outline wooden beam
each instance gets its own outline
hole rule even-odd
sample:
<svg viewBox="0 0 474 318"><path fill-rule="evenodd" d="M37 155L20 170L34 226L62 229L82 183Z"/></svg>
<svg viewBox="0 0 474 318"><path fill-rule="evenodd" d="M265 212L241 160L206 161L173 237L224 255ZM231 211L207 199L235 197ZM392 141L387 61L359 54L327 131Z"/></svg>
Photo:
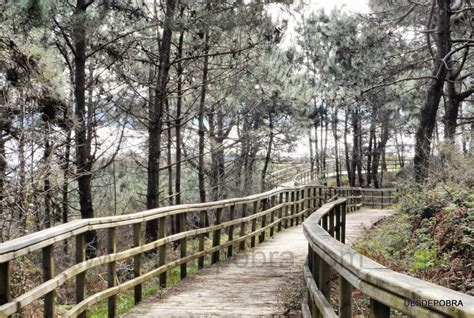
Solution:
<svg viewBox="0 0 474 318"><path fill-rule="evenodd" d="M221 237L221 231L222 230L218 229L213 232L213 242L212 246L215 247L220 245ZM219 262L220 252L218 249L217 251L216 251L212 253L211 262L213 264ZM222 213L222 208L218 208L216 211L216 216L215 225L217 225L221 223Z"/></svg>
<svg viewBox="0 0 474 318"><path fill-rule="evenodd" d="M369 317L372 318L390 318L390 307L387 306L375 300L376 299L371 298L370 301L370 308Z"/></svg>
<svg viewBox="0 0 474 318"><path fill-rule="evenodd" d="M85 234L81 233L76 236L76 243L75 260L76 264L84 262L86 259L86 249ZM81 272L76 277L76 304L78 304L85 299L86 272ZM80 318L84 318L87 316L87 312L85 311L78 316Z"/></svg>
<svg viewBox="0 0 474 318"><path fill-rule="evenodd" d="M133 225L133 243L134 247L138 247L143 245L143 238L142 227L141 223L137 223ZM142 276L142 254L138 254L134 256L134 277L136 278ZM142 284L138 284L138 285L134 287L134 299L135 305L142 301Z"/></svg>
<svg viewBox="0 0 474 318"><path fill-rule="evenodd" d="M110 228L107 232L107 253L110 254L116 253L117 248L116 233L116 228ZM116 267L116 263L117 262L113 261L108 264L108 288L113 288L116 284L117 278ZM114 318L116 315L116 295L113 295L108 298L108 318Z"/></svg>
<svg viewBox="0 0 474 318"><path fill-rule="evenodd" d="M45 282L51 279L55 276L54 249L54 245L50 245L42 248L43 274L43 281ZM57 316L55 305L56 291L54 290L44 296L44 318L52 318Z"/></svg>

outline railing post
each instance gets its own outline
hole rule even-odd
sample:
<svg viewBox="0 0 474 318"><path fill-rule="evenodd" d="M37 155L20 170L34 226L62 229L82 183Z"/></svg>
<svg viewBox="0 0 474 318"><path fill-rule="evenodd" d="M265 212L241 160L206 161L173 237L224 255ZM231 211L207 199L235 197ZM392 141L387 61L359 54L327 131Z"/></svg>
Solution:
<svg viewBox="0 0 474 318"><path fill-rule="evenodd" d="M299 204L300 196L300 192L299 190L295 190L294 192L295 194L294 215L297 215L300 211L300 202ZM295 223L293 224L298 225L299 223L299 217L295 217Z"/></svg>
<svg viewBox="0 0 474 318"><path fill-rule="evenodd" d="M387 306L371 298L370 301L370 308L369 317L372 318L389 318L390 316L390 307Z"/></svg>
<svg viewBox="0 0 474 318"><path fill-rule="evenodd" d="M9 302L11 297L10 280L10 265L9 261L1 263L0 264L0 306L4 304Z"/></svg>
<svg viewBox="0 0 474 318"><path fill-rule="evenodd" d="M43 281L45 282L51 279L55 276L54 251L54 245L50 245L42 248L43 274ZM48 318L57 317L55 305L56 291L54 290L44 296L44 317Z"/></svg>
<svg viewBox="0 0 474 318"><path fill-rule="evenodd" d="M323 204L323 189L322 187L318 187L318 200L319 204L316 206L321 207Z"/></svg>
<svg viewBox="0 0 474 318"><path fill-rule="evenodd" d="M116 253L116 228L108 228L108 245L107 250L108 254ZM116 262L114 261L108 264L108 288L111 288L115 286L117 277L116 272ZM116 295L113 295L108 298L108 317L111 318L116 316Z"/></svg>
<svg viewBox="0 0 474 318"><path fill-rule="evenodd" d="M75 260L76 264L84 262L86 259L86 251L85 234L81 233L76 236L76 243ZM76 293L76 304L78 304L85 299L86 272L82 272L76 276L76 287L75 285ZM84 318L87 316L87 312L85 311L78 315L79 318Z"/></svg>
<svg viewBox="0 0 474 318"><path fill-rule="evenodd" d="M329 228L328 232L333 238L334 236L334 223L335 211L334 211L336 207L331 209L330 210L328 214L329 218Z"/></svg>
<svg viewBox="0 0 474 318"><path fill-rule="evenodd" d="M181 233L186 231L186 223L187 225L186 218L186 213L184 213L186 212L180 213L178 217L180 221L179 223L179 227L178 231ZM182 258L186 257L187 253L187 238L182 238L180 241L180 258ZM180 278L183 279L187 276L187 263L184 263L180 264Z"/></svg>
<svg viewBox="0 0 474 318"><path fill-rule="evenodd" d="M324 296L325 298L329 300L330 286L330 269L328 264L321 258L319 258L319 279L318 286L321 292Z"/></svg>
<svg viewBox="0 0 474 318"><path fill-rule="evenodd" d="M285 193L285 205L286 203L285 210L285 218L284 227L285 229L288 228L289 224L289 219L288 221L289 213L290 205L289 207L290 199L290 195L288 191L286 192Z"/></svg>
<svg viewBox="0 0 474 318"><path fill-rule="evenodd" d="M242 222L240 226L240 237L241 237L245 236L246 228L246 222ZM242 206L242 218L246 217L246 212L247 204L244 203ZM245 250L245 240L244 240L240 242L239 247L240 250L243 251Z"/></svg>
<svg viewBox="0 0 474 318"><path fill-rule="evenodd" d="M206 227L206 222L207 210L202 210L204 211L200 211L199 226L201 229ZM204 233L199 235L199 250L200 252L204 251L205 239L207 233ZM204 256L200 256L198 259L198 269L200 269L204 268Z"/></svg>
<svg viewBox="0 0 474 318"><path fill-rule="evenodd" d="M321 224L324 230L327 231L328 231L328 214L326 214L322 216L322 224Z"/></svg>
<svg viewBox="0 0 474 318"><path fill-rule="evenodd" d="M220 229L213 231L213 247L216 247L220 245L221 237L221 231ZM220 251L221 250L217 250L212 253L212 257L211 262L213 264L217 263L219 261ZM216 211L216 218L215 225L221 224L222 208L217 208Z"/></svg>
<svg viewBox="0 0 474 318"><path fill-rule="evenodd" d="M380 204L382 210L384 207L384 191L382 190L380 190Z"/></svg>
<svg viewBox="0 0 474 318"><path fill-rule="evenodd" d="M268 203L268 199L264 199L261 201L262 207L262 211L264 211L267 209ZM260 243L264 242L265 238L265 231L262 231L259 236L259 243ZM266 215L263 215L261 219L261 228L264 228L266 225Z"/></svg>
<svg viewBox="0 0 474 318"><path fill-rule="evenodd" d="M290 222L290 227L293 227L294 225L294 219L293 217L295 213L295 191L291 191L291 198L290 213L291 217Z"/></svg>
<svg viewBox="0 0 474 318"><path fill-rule="evenodd" d="M321 259L317 253L311 249L311 254L310 254L313 260L312 263L312 268L311 268L314 280L319 287L319 275L320 265ZM321 317L320 311L319 310L317 306L313 301L314 310L312 312L312 318L317 318Z"/></svg>
<svg viewBox="0 0 474 318"><path fill-rule="evenodd" d="M280 221L278 223L277 231L281 231L282 227L282 222L281 220L283 216L283 207L280 207L278 210L278 218ZM284 199L283 193L280 193L279 196L278 204L282 204L283 202L283 197Z"/></svg>
<svg viewBox="0 0 474 318"><path fill-rule="evenodd" d="M347 208L347 204L345 201L341 206L341 212L340 231L340 242L345 243L346 229L346 220Z"/></svg>
<svg viewBox="0 0 474 318"><path fill-rule="evenodd" d="M251 232L255 232L256 231L256 227L257 219L255 218L252 219L251 228ZM255 201L253 204L253 215L255 215L258 211L258 205L259 201ZM257 236L253 235L251 237L251 248L254 248L255 246L255 241L256 237Z"/></svg>
<svg viewBox="0 0 474 318"><path fill-rule="evenodd" d="M270 199L270 204L269 208L274 208L276 204L276 195L272 195ZM274 209L271 213L270 220L270 224L272 224L275 222L275 211ZM270 228L270 237L273 237L274 235L275 226L273 225Z"/></svg>
<svg viewBox="0 0 474 318"><path fill-rule="evenodd" d="M316 198L317 194L317 189L315 186L313 189L312 187L313 203L313 211L311 213L318 208L318 199Z"/></svg>
<svg viewBox="0 0 474 318"><path fill-rule="evenodd" d="M352 291L353 287L352 286L344 277L340 276L339 277L339 317L342 318L352 318Z"/></svg>
<svg viewBox="0 0 474 318"><path fill-rule="evenodd" d="M234 225L230 225L228 229L228 241L232 241L234 238ZM234 220L235 216L235 204L230 206L229 215L229 221L230 221ZM233 253L233 244L232 244L228 246L227 252L227 256L228 258L232 257Z"/></svg>
<svg viewBox="0 0 474 318"><path fill-rule="evenodd" d="M143 245L143 241L142 228L141 223L134 223L133 226L133 235L134 247L138 247ZM138 254L134 256L134 277L136 278L141 276L142 272L141 264L142 264L142 254ZM134 287L134 301L137 305L142 299L142 284L139 284Z"/></svg>
<svg viewBox="0 0 474 318"><path fill-rule="evenodd" d="M300 211L302 212L305 211L306 207L306 198L307 196L305 195L306 189L304 188L300 191L301 193L300 197L302 200L301 207ZM301 217L301 223L304 222L305 217L307 212L304 212Z"/></svg>
<svg viewBox="0 0 474 318"><path fill-rule="evenodd" d="M159 220L159 238L165 238L167 235L167 230L166 217L161 217ZM167 244L163 244L159 249L159 265L160 267L166 264L166 252ZM161 288L166 288L167 282L167 272L166 271L162 273L161 273L159 277L159 283Z"/></svg>
<svg viewBox="0 0 474 318"><path fill-rule="evenodd" d="M341 216L342 204L335 207L335 237L339 242L341 239Z"/></svg>

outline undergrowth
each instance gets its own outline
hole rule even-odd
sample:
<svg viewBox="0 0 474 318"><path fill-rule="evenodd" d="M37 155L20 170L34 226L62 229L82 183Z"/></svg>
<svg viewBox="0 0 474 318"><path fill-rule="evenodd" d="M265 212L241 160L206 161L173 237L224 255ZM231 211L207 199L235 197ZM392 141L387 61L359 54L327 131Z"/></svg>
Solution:
<svg viewBox="0 0 474 318"><path fill-rule="evenodd" d="M474 295L473 265L474 255L473 249L474 245L474 167L473 158L467 158L453 152L444 155L443 170L435 166L427 183L422 186L416 184L410 180L405 180L399 183L400 191L400 213L378 223L369 233L367 237L355 246L356 250L382 264L396 271L405 273L467 294Z"/></svg>

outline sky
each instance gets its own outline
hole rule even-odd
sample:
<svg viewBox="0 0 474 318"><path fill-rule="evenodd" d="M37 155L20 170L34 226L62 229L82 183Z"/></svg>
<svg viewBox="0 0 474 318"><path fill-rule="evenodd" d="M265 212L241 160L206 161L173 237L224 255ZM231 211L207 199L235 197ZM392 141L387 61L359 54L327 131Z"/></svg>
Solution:
<svg viewBox="0 0 474 318"><path fill-rule="evenodd" d="M368 0L329 0L323 1L325 0L310 0L311 3L310 6L316 8L323 8L328 11L332 10L335 7L340 7L345 6L347 11L351 12L360 13L368 13L369 11L368 4Z"/></svg>

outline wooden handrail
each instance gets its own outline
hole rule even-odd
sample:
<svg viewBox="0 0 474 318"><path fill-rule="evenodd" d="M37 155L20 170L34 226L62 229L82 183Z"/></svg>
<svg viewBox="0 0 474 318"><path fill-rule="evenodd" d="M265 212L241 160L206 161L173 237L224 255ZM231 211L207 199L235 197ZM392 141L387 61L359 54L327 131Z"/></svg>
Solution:
<svg viewBox="0 0 474 318"><path fill-rule="evenodd" d="M264 241L266 237L286 228L303 222L322 202L336 193L334 189L316 185L302 185L304 186L282 187L260 194L239 198L206 203L188 204L161 208L128 215L79 220L35 233L0 244L0 312L0 317L8 316L18 312L39 299L44 299L44 314L48 317L56 317L56 291L67 282L76 280L76 304L64 314L68 317L83 317L87 309L102 300L108 299L109 317L116 316L116 295L125 290L134 288L135 303L142 300L142 284L151 278L159 276L179 265L182 277L186 276L186 263L212 255L212 262L219 262L222 251L231 256L234 246L245 250L246 241L252 246ZM175 216L184 216L188 213L199 212L222 211L229 208L230 220L221 220L206 227L202 226L196 229L182 228L179 233L168 235L148 243L143 243L142 228L145 222L152 220L163 220ZM43 251L43 283L12 299L10 290L12 261L21 256L28 255L37 251ZM187 256L185 251L180 254L178 259L171 260L159 254L157 267L145 274L142 270L142 257L148 252L159 250L176 242L182 243L192 239L199 240L204 235L211 235L213 247L201 248ZM55 273L53 253L55 244L74 237L76 244L76 263L65 269L60 273ZM107 247L104 255L85 260L85 234L88 230L107 230ZM86 273L99 266L108 266L108 284L106 289L92 295L86 295ZM117 234L116 229L120 226L130 226L133 231L133 240L125 250L117 250ZM132 259L134 277L122 283L117 282L117 262ZM220 233L231 230L227 242L222 242ZM358 197L349 200L361 201Z"/></svg>
<svg viewBox="0 0 474 318"><path fill-rule="evenodd" d="M371 299L370 304L371 317L390 317L390 307L415 317L474 317L474 297L406 275L395 272L356 252L344 243L344 235L337 236L337 232L331 226L336 218L336 229L339 220L339 233L345 232L345 218L347 199L344 198L325 204L311 215L303 224L303 230L308 242L308 256L304 269L304 276L308 292L303 308L304 317L337 317L329 302L330 271L335 272L339 277L339 317L346 318L352 317L352 288L357 288ZM405 304L411 301L424 301L426 306L410 306ZM453 302L462 302L462 306L448 305L446 301Z"/></svg>
<svg viewBox="0 0 474 318"><path fill-rule="evenodd" d="M240 250L245 250L247 241L253 247L275 233L288 227L299 224L324 202L335 196L347 198L347 210L352 211L360 208L363 203L362 188L337 188L315 185L301 185L281 187L262 193L249 196L206 203L186 204L166 207L125 215L77 220L0 244L0 317L8 316L18 312L33 302L43 298L45 316L52 317L56 316L56 291L68 281L75 280L76 290L76 305L65 314L69 317L85 317L85 311L99 301L107 299L110 318L116 315L116 294L133 287L135 303L142 301L142 284L151 278L160 276L160 285L166 285L166 272L175 267L180 266L180 278L186 277L187 263L198 259L198 269L203 268L205 256L211 256L213 263L218 262L223 251L229 257L233 255L235 246ZM12 279L10 273L15 259L38 251L42 252L43 283L12 299L10 284ZM168 219L176 216L182 219L182 226L177 234L160 236L157 240L145 244L142 228L147 221L159 220L162 228ZM54 246L72 237L76 242L76 263L57 274L54 270ZM92 230L107 230L107 239L106 255L85 260L85 233ZM106 289L92 295L86 295L87 272L101 265L108 267L108 285ZM199 213L201 218L212 211L216 211L217 219L215 223L205 227L204 222L200 222L198 229L190 229L184 221L189 213ZM123 251L117 251L116 228L129 225L134 234L129 248ZM116 263L128 259L133 261L133 278L118 284ZM159 249L157 268L143 273L143 254ZM181 246L178 260L169 260L166 256L166 247L178 242ZM187 241L192 239L199 240L199 250L187 255L186 247ZM339 226L345 222L328 223L339 237L345 237L345 228ZM204 236L212 236L212 247L204 247ZM220 220L224 209L229 209L229 220ZM221 234L225 230L228 234L228 242L221 242Z"/></svg>

